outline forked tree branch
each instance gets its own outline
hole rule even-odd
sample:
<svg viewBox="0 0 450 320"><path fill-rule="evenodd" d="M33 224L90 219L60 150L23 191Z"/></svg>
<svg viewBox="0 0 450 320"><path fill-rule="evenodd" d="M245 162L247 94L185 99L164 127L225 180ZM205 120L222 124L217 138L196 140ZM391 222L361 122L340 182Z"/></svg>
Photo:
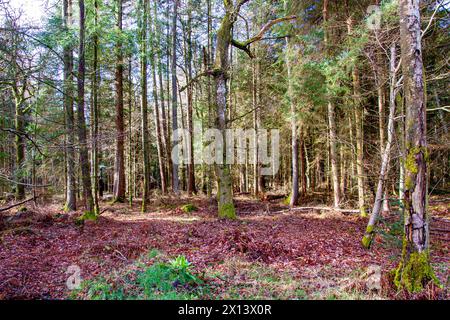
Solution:
<svg viewBox="0 0 450 320"><path fill-rule="evenodd" d="M271 20L265 24L259 32L254 36L247 40L243 42L242 42L232 39L232 45L239 49L244 51L248 54L250 58L254 58L254 57L249 48L250 44L262 40L264 35L270 28L276 24L286 21L295 19L298 17L294 15L291 16L288 16L272 20Z"/></svg>

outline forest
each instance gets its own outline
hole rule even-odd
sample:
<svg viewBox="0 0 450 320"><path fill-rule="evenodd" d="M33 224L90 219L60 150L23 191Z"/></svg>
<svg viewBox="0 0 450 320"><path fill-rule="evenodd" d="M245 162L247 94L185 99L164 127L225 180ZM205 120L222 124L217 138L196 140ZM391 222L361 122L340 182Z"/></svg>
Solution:
<svg viewBox="0 0 450 320"><path fill-rule="evenodd" d="M448 300L450 296L450 94L450 30L449 0L0 0L0 300L248 300Z"/></svg>

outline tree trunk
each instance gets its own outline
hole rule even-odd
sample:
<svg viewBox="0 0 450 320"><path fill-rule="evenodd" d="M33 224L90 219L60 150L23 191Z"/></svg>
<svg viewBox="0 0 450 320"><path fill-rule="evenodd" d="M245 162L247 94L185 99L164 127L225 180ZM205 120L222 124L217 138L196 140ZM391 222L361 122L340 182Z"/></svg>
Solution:
<svg viewBox="0 0 450 320"><path fill-rule="evenodd" d="M257 92L258 80L258 68L257 66L258 62L254 60L252 63L252 106L254 110L253 113L254 137L254 142L253 159L254 163L253 170L254 168L253 181L253 187L254 185L253 193L256 198L259 193L259 170L258 147L258 120L259 114L258 107L259 109Z"/></svg>
<svg viewBox="0 0 450 320"><path fill-rule="evenodd" d="M171 65L172 81L172 127L173 133L172 141L178 141L178 136L176 130L178 129L177 116L177 106L178 108L177 99L178 92L177 87L177 76L176 72L177 68L176 66L177 58L176 49L177 45L177 26L178 4L178 0L175 0L173 5L172 28L172 61ZM177 194L179 193L178 159L178 155L173 154L171 158L175 157L175 159L172 159L172 188L174 193Z"/></svg>
<svg viewBox="0 0 450 320"><path fill-rule="evenodd" d="M91 187L90 166L88 155L86 122L85 115L85 101L84 97L85 91L84 84L85 86L85 11L84 0L79 0L80 21L79 28L79 54L78 77L77 85L78 87L78 106L77 110L78 130L78 134L80 158L80 162L83 188L83 197L86 209L87 212L95 214Z"/></svg>
<svg viewBox="0 0 450 320"><path fill-rule="evenodd" d="M226 117L227 111L227 73L229 69L228 53L231 42L231 29L235 20L233 4L225 1L225 14L221 22L217 35L217 42L214 66L214 98L213 102L215 106L216 114L216 128L220 130L222 137L227 136L225 132L227 125ZM229 166L226 162L225 152L227 149L225 138L224 140L222 157L223 162L215 165L217 181L217 186L218 214L220 218L225 218L232 219L236 218L236 213L233 198L231 175Z"/></svg>
<svg viewBox="0 0 450 320"><path fill-rule="evenodd" d="M396 103L395 105L396 87L395 89L396 81L396 45L394 42L391 46L390 67L390 92L388 130L388 138L383 151L382 160L376 194L372 211L366 230L366 232L363 238L362 243L364 247L369 248L373 238L374 228L378 218L383 200L383 192L385 189L385 181L388 171L390 152L394 134L394 122Z"/></svg>
<svg viewBox="0 0 450 320"><path fill-rule="evenodd" d="M161 130L161 141L163 149L164 158L165 162L163 167L164 171L164 179L166 183L166 188L165 192L167 192L168 186L169 181L168 180L169 175L167 171L171 169L170 162L171 164L171 158L169 146L170 141L168 126L166 118L165 95L164 91L162 65L161 33L162 31L158 20L157 9L157 2L154 2L154 20L156 36L156 42L159 46L157 48L158 70L159 86L160 106L161 122L160 126Z"/></svg>
<svg viewBox="0 0 450 320"><path fill-rule="evenodd" d="M16 186L16 200L21 200L25 198L25 179L23 178L24 174L25 160L25 139L22 133L25 132L26 124L25 115L23 111L24 105L24 101L21 93L21 95L19 98L16 94L15 101L15 129L17 133L15 136L16 168L16 175L15 180L17 181ZM22 80L26 82L26 79Z"/></svg>
<svg viewBox="0 0 450 320"><path fill-rule="evenodd" d="M428 155L426 135L426 109L424 85L425 78L422 59L421 30L419 0L399 0L399 7L402 64L406 112L406 157L405 168L406 172L405 193L405 230L402 256L395 277L394 281L398 288L404 288L411 292L421 291L428 281L438 282L431 267L429 259L429 227L427 211L427 179Z"/></svg>
<svg viewBox="0 0 450 320"><path fill-rule="evenodd" d="M132 58L131 55L129 59L128 76L129 76L128 83L128 149L129 147L128 154L128 194L129 204L132 208L133 200L133 184L134 186L133 177L133 155L132 148L133 144L132 129L132 113L133 109L132 105L133 99L133 94L132 71Z"/></svg>
<svg viewBox="0 0 450 320"><path fill-rule="evenodd" d="M364 132L363 128L364 120L364 109L361 103L360 82L358 65L356 62L352 71L353 86L354 100L355 105L354 110L354 114L356 130L356 163L357 179L358 199L358 203L360 211L360 215L363 217L367 216L365 205L364 190L364 162L363 158L364 152L363 146L364 140ZM352 35L353 22L351 16L348 20L348 33Z"/></svg>
<svg viewBox="0 0 450 320"><path fill-rule="evenodd" d="M72 84L73 78L72 74L73 70L73 52L69 45L65 45L63 54L64 62L64 105L66 124L66 134L67 138L66 145L67 162L66 163L67 177L66 182L67 180L66 190L67 192L65 208L66 211L72 211L76 210L76 186L75 163L75 136L74 123L73 100L73 95ZM63 4L64 28L65 32L67 32L72 22L72 0L64 0Z"/></svg>
<svg viewBox="0 0 450 320"><path fill-rule="evenodd" d="M188 172L188 182L187 191L189 195L196 192L195 183L195 177L194 154L194 145L193 116L193 87L188 85L187 92L187 104L188 102L187 118L189 135L188 140L188 146L189 162L187 166ZM187 5L188 9L187 32L187 51L186 58L187 66L188 82L192 77L192 28L191 23L192 7L191 1L188 1Z"/></svg>
<svg viewBox="0 0 450 320"><path fill-rule="evenodd" d="M121 39L118 39L116 45L116 59L115 82L116 104L116 115L115 119L116 133L116 146L115 153L114 176L113 195L114 201L121 202L125 202L125 174L124 151L125 129L124 131L123 90L123 56ZM120 33L122 32L122 15L123 7L122 0L117 0L117 27Z"/></svg>
<svg viewBox="0 0 450 320"><path fill-rule="evenodd" d="M153 80L153 96L155 105L154 106L154 117L156 134L157 142L157 147L159 170L161 182L161 190L163 194L167 192L167 186L166 181L164 161L163 157L162 132L159 115L159 106L158 93L156 73L156 66L155 59L156 53L154 49L152 49L151 60L150 58L151 63ZM154 15L152 22L153 31L153 35L156 34L156 24L153 24L153 21L156 21L156 15ZM154 40L154 36L152 36L152 48L156 48L157 44Z"/></svg>
<svg viewBox="0 0 450 320"><path fill-rule="evenodd" d="M289 201L289 205L292 207L298 204L298 200L299 196L298 191L298 172L299 168L298 157L298 148L297 125L297 111L295 107L292 86L292 69L290 55L292 54L291 49L290 39L286 36L286 65L288 80L288 97L290 105L291 115L291 141L292 163L292 178L291 193Z"/></svg>
<svg viewBox="0 0 450 320"><path fill-rule="evenodd" d="M333 186L334 206L335 208L339 208L340 204L340 197L339 174L338 170L337 149L337 139L335 117L335 108L332 102L328 101L327 111L328 113L328 121L330 152L329 152L331 167L331 178ZM324 0L323 7L323 14L324 22L328 24L328 0ZM328 51L328 27L326 27L324 41L327 53Z"/></svg>
<svg viewBox="0 0 450 320"><path fill-rule="evenodd" d="M299 146L300 154L300 175L301 183L302 197L305 197L307 192L307 186L306 165L306 161L305 144L305 140L304 127L300 123L299 134L300 142Z"/></svg>
<svg viewBox="0 0 450 320"><path fill-rule="evenodd" d="M145 213L148 198L150 178L150 169L148 129L148 117L147 86L147 43L148 7L147 9L148 0L142 0L143 11L142 14L140 30L141 34L141 54L140 69L141 77L141 123L142 139L143 161L143 169L144 177L142 201L141 211Z"/></svg>
<svg viewBox="0 0 450 320"><path fill-rule="evenodd" d="M98 107L98 85L99 80L98 61L98 55L99 45L98 34L96 29L94 36L93 43L94 41L93 53L94 57L93 62L92 87L92 96L91 119L91 128L92 150L91 164L92 174L92 189L94 205L94 210L97 215L99 211L98 188L98 116L99 112ZM97 28L98 26L98 1L96 0L94 2L94 23Z"/></svg>

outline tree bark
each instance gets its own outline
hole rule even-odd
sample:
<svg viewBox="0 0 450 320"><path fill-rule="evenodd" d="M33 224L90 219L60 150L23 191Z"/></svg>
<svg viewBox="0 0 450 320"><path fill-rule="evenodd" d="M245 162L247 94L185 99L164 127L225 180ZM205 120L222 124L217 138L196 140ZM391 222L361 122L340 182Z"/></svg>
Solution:
<svg viewBox="0 0 450 320"><path fill-rule="evenodd" d="M334 207L339 209L340 203L340 197L339 174L338 170L337 149L337 139L335 117L335 108L333 103L329 99L327 106L329 134L330 152L331 174L331 178L333 186ZM323 18L326 25L328 22L328 0L324 0L323 7ZM324 41L325 46L328 53L329 38L328 40L328 27L326 26Z"/></svg>
<svg viewBox="0 0 450 320"><path fill-rule="evenodd" d="M406 112L406 147L405 174L406 178L405 185L405 230L402 255L395 277L394 281L398 288L404 288L411 292L421 291L428 281L438 282L431 267L429 257L429 225L427 211L427 183L428 155L426 133L426 108L424 84L425 78L422 57L420 13L420 0L399 0L399 6L402 66Z"/></svg>
<svg viewBox="0 0 450 320"><path fill-rule="evenodd" d="M67 211L72 211L76 210L76 187L75 164L75 136L74 123L73 100L73 88L72 84L73 78L72 74L73 70L73 52L69 45L66 45L63 50L64 66L64 105L66 124L66 134L67 138L66 145L67 162L66 163L67 178L66 193L67 191L65 209ZM63 27L65 32L67 32L72 22L72 0L64 0L63 5Z"/></svg>
<svg viewBox="0 0 450 320"><path fill-rule="evenodd" d="M114 173L113 196L115 202L125 202L125 172L124 149L125 134L124 123L124 114L123 107L124 103L123 98L123 56L121 39L118 39L116 45L116 68L115 72L116 114L115 120L116 132L116 145L115 152ZM120 34L122 31L122 25L123 7L122 0L117 0L117 22L116 26Z"/></svg>
<svg viewBox="0 0 450 320"><path fill-rule="evenodd" d="M292 70L291 61L290 55L292 54L290 40L287 36L286 40L286 66L287 70L288 82L288 97L290 105L291 119L291 141L292 163L292 177L291 192L289 201L289 205L292 207L298 204L299 196L299 166L298 147L297 124L297 113L295 104L293 100L292 77Z"/></svg>
<svg viewBox="0 0 450 320"><path fill-rule="evenodd" d="M140 45L141 55L140 59L141 87L141 121L143 160L143 169L144 177L142 201L142 206L141 208L142 212L146 212L149 189L150 177L149 141L148 124L148 112L147 89L147 66L148 62L147 57L147 40L148 0L142 0L142 15L140 23L141 41Z"/></svg>
<svg viewBox="0 0 450 320"><path fill-rule="evenodd" d="M372 211L366 230L366 232L363 238L362 243L364 247L369 248L372 242L374 232L374 228L379 216L383 199L383 193L385 189L385 181L388 173L390 152L394 134L394 122L396 103L395 104L396 90L395 86L396 84L396 44L392 43L390 50L390 93L388 127L388 138L383 151L382 160L376 194Z"/></svg>
<svg viewBox="0 0 450 320"><path fill-rule="evenodd" d="M188 172L188 183L187 190L189 196L196 192L195 183L195 177L194 154L194 142L193 119L193 90L192 86L188 86L187 91L187 100L188 108L187 112L188 132L189 130L188 144L189 162L187 166ZM188 14L187 23L187 52L186 56L188 80L192 79L192 28L191 24L192 16L192 5L190 0L188 0L187 5Z"/></svg>
<svg viewBox="0 0 450 320"><path fill-rule="evenodd" d="M77 106L78 134L81 173L82 177L83 195L86 211L95 214L91 186L90 167L87 144L87 135L85 113L85 100L84 96L85 92L85 20L85 9L84 0L79 0L79 9L80 13L79 22L79 52L78 75L77 87L78 89L78 102Z"/></svg>
<svg viewBox="0 0 450 320"><path fill-rule="evenodd" d="M172 59L171 63L172 85L172 131L173 129L172 136L173 134L172 140L177 142L178 136L176 130L178 129L177 114L177 110L178 106L177 99L178 94L177 85L177 73L176 75L177 67L176 65L177 61L177 55L176 51L177 43L177 27L178 5L178 0L174 0L173 8L172 23ZM175 194L179 193L178 157L179 156L175 155L176 159L172 159L172 189Z"/></svg>
<svg viewBox="0 0 450 320"><path fill-rule="evenodd" d="M153 96L155 105L154 106L154 113L155 128L157 141L157 148L159 169L161 184L161 190L163 194L167 192L167 186L166 182L165 169L163 155L162 132L160 120L159 115L159 106L158 93L156 73L156 66L155 59L156 54L155 49L152 49L151 60L150 58L151 63L153 80ZM152 48L156 48L157 44L154 40L154 36L156 33L156 25L154 21L156 21L156 13L152 18L152 24L153 34L151 44L152 42Z"/></svg>
<svg viewBox="0 0 450 320"><path fill-rule="evenodd" d="M364 147L364 132L363 128L364 120L364 109L361 103L361 96L359 70L358 66L356 62L353 68L352 73L353 85L354 101L355 105L354 108L354 114L356 130L356 163L357 179L358 199L358 203L360 211L360 215L363 217L367 216L365 205L364 186ZM348 34L352 35L353 22L351 17L349 17L348 22Z"/></svg>
<svg viewBox="0 0 450 320"><path fill-rule="evenodd" d="M91 128L92 150L91 164L92 174L92 189L94 205L94 210L97 215L99 212L98 187L98 116L99 112L98 105L98 90L99 82L98 59L99 44L98 33L97 35L98 30L96 30L93 37L93 52L93 63L92 86ZM94 22L96 29L98 26L98 0L94 0Z"/></svg>

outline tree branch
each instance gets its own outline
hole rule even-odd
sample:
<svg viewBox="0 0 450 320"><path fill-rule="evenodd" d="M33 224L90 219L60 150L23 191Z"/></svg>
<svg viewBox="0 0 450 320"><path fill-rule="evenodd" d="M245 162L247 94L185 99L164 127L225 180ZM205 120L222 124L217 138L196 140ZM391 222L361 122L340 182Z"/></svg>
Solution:
<svg viewBox="0 0 450 320"><path fill-rule="evenodd" d="M262 40L265 33L269 31L270 28L276 24L286 21L295 19L298 17L294 15L291 16L288 16L272 20L271 20L265 24L259 32L254 36L247 40L243 42L238 41L234 39L231 40L232 45L241 50L242 50L248 54L250 58L254 58L254 57L249 48L250 44Z"/></svg>

